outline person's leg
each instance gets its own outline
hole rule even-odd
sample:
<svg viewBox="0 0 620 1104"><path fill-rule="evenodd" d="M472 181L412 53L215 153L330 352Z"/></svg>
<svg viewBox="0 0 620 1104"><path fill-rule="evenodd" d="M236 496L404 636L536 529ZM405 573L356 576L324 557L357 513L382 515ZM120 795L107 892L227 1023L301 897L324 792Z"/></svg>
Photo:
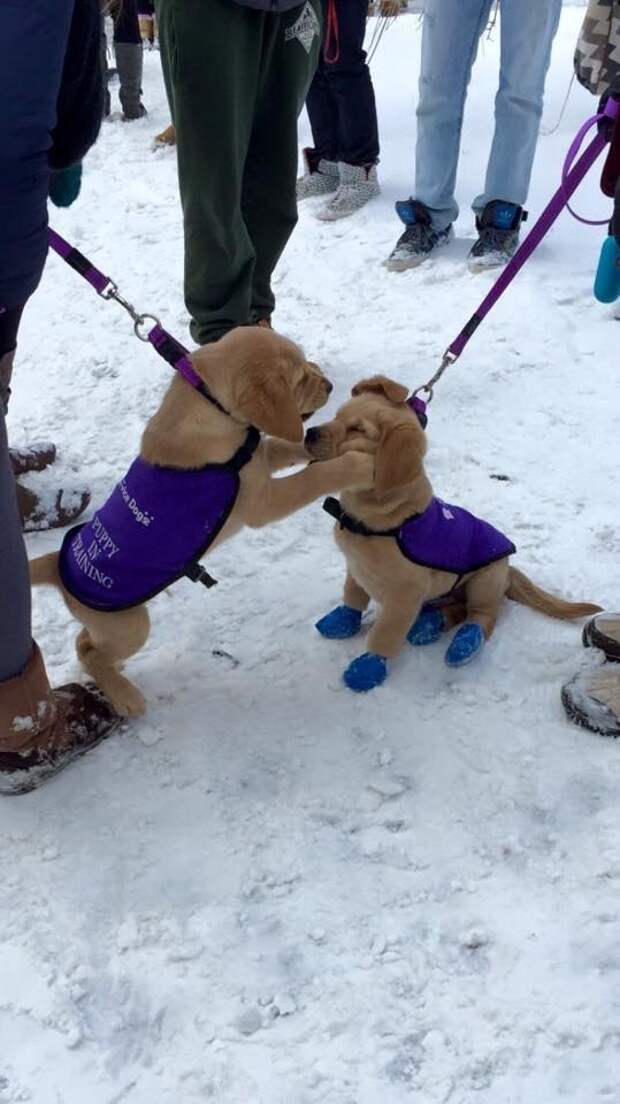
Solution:
<svg viewBox="0 0 620 1104"><path fill-rule="evenodd" d="M138 18L137 0L123 0L114 29L114 48L120 86L119 95L124 119L128 121L140 118L146 114L146 110L141 101L143 66L143 51Z"/></svg>
<svg viewBox="0 0 620 1104"><path fill-rule="evenodd" d="M256 250L241 211L242 180L252 130L262 54L265 22L272 17L225 0L157 0L162 63L177 142L179 182L185 229L185 301L192 320L191 330L194 340L201 345L217 339L233 328L249 321ZM281 156L275 134L279 135L278 116L286 107L277 95L271 106L273 133L269 138ZM261 171L268 176L272 149L265 153ZM274 192L267 197L267 208L279 205L281 198ZM283 83L281 99L291 92Z"/></svg>
<svg viewBox="0 0 620 1104"><path fill-rule="evenodd" d="M443 230L457 219L458 211L455 195L456 176L466 95L480 36L489 18L492 0L427 0L424 18L422 40L422 54L417 115L418 129L416 152L415 198L429 209L434 228Z"/></svg>
<svg viewBox="0 0 620 1104"><path fill-rule="evenodd" d="M26 553L21 530L21 520L17 504L14 476L8 450L5 415L8 402L9 384L21 309L0 315L0 565L0 626L9 631L0 631L0 682L14 676L26 666L32 651L32 642L30 620L30 588Z"/></svg>
<svg viewBox="0 0 620 1104"><path fill-rule="evenodd" d="M542 112L545 81L550 62L552 47L562 11L562 0L501 0L501 61L500 84L495 107L496 124L484 191L474 202L474 210L479 213L489 202L500 200L523 207L526 201L537 143Z"/></svg>
<svg viewBox="0 0 620 1104"><path fill-rule="evenodd" d="M250 145L244 170L241 202L244 222L254 248L255 260L252 282L250 319L254 321L271 316L275 303L271 285L271 276L297 221L296 186L297 162L297 123L316 65L320 46L321 6L319 0L310 0L312 15L304 29L296 32L302 18L306 19L307 5L303 4L283 15L266 15L261 66Z"/></svg>
<svg viewBox="0 0 620 1104"><path fill-rule="evenodd" d="M363 47L365 35L368 6L366 0L335 0L339 27L339 51L337 60L323 65L324 76L329 90L331 102L336 115L333 153L334 159L351 165L366 166L376 164L379 159L379 142L377 117L374 90Z"/></svg>
<svg viewBox="0 0 620 1104"><path fill-rule="evenodd" d="M306 106L311 127L313 142L313 152L316 158L333 162L338 160L338 146L337 111L328 77L327 67L321 51L321 56L306 98Z"/></svg>

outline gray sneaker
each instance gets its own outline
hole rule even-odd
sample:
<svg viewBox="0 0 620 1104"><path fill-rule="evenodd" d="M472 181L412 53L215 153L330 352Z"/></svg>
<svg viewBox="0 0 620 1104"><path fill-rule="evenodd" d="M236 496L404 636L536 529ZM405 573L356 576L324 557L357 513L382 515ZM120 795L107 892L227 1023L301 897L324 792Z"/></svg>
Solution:
<svg viewBox="0 0 620 1104"><path fill-rule="evenodd" d="M336 191L339 184L339 170L337 162L318 158L314 150L310 148L304 148L303 153L305 168L304 175L297 180L297 197L298 201L308 198L319 197Z"/></svg>
<svg viewBox="0 0 620 1104"><path fill-rule="evenodd" d="M339 162L340 184L334 196L317 214L317 218L326 221L333 221L347 217L361 208L371 199L379 194L380 188L378 183L376 166L357 166Z"/></svg>

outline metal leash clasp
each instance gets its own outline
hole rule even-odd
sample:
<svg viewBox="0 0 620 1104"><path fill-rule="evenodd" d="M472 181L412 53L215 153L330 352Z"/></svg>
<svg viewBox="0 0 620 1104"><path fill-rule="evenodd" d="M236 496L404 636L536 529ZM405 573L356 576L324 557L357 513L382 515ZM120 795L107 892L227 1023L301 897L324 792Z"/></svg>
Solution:
<svg viewBox="0 0 620 1104"><path fill-rule="evenodd" d="M132 304L123 297L119 291L118 286L115 282L110 280L108 284L100 293L101 297L106 300L112 300L116 302L129 314L133 321L134 325L134 333L141 341L148 342L149 340L148 333L143 333L142 328L147 321L152 322L156 325L161 325L160 320L155 316L149 313L139 313Z"/></svg>
<svg viewBox="0 0 620 1104"><path fill-rule="evenodd" d="M427 396L426 399L427 404L431 402L434 396L434 388L448 368L455 363L459 357L448 349L444 354L439 368L429 381L423 385L414 392L414 396L418 396L422 392Z"/></svg>

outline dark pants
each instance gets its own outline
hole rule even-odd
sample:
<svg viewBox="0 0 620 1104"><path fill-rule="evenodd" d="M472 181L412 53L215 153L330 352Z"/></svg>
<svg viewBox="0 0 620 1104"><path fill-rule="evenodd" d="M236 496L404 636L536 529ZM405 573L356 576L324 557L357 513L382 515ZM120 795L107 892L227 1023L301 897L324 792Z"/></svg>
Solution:
<svg viewBox="0 0 620 1104"><path fill-rule="evenodd" d="M306 104L311 124L315 151L320 158L332 161L341 161L354 165L367 165L376 163L379 158L379 138L374 91L363 47L368 7L368 0L336 0L339 34L339 58L333 63L326 62L323 53L309 91Z"/></svg>
<svg viewBox="0 0 620 1104"><path fill-rule="evenodd" d="M114 43L137 44L141 44L141 37L139 27L137 0L123 0L118 16L114 21Z"/></svg>
<svg viewBox="0 0 620 1104"><path fill-rule="evenodd" d="M295 29L305 4L281 15L251 9L227 0L157 0L162 64L177 141L178 170L185 231L185 301L192 319L191 336L201 345L217 339L232 328L271 315L275 302L271 287L271 275L296 223L297 123L317 61L320 40L321 0L313 0L308 37Z"/></svg>
<svg viewBox="0 0 620 1104"><path fill-rule="evenodd" d="M32 651L30 612L30 585L27 560L17 503L14 478L8 451L5 417L9 394L13 351L16 345L17 333L22 308L0 313L0 682L13 676L24 668Z"/></svg>

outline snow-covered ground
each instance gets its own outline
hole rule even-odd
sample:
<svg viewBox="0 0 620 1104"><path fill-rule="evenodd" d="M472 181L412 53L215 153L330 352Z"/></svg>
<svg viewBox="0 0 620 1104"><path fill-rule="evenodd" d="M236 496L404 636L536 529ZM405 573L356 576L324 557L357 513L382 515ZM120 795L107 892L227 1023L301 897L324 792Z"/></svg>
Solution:
<svg viewBox="0 0 620 1104"><path fill-rule="evenodd" d="M510 604L485 655L462 673L444 668L441 646L402 655L385 687L360 700L341 687L340 672L361 644L324 642L312 622L338 601L343 570L319 504L282 525L238 538L208 559L220 586L208 593L183 582L153 602L153 637L129 669L149 698L149 714L38 792L0 803L0 1104L410 1104L618 1104L620 1100L620 747L569 726L560 707L559 686L583 661L578 627L557 624ZM592 275L602 234L564 218L440 387L430 419L429 468L437 493L480 512L503 527L519 545L518 563L551 590L617 607L620 600L619 323L591 297ZM381 198L348 222L323 226L307 207L277 275L279 328L299 339L335 380L335 404L357 378L381 370L414 386L423 382L491 282L464 269L474 221L468 207L483 178L497 71L498 39L483 44L469 100L459 184L463 204L456 244L418 273L390 274L379 265L400 234L392 203L410 193L420 26L410 15L388 30L374 64L382 137ZM124 314L101 301L59 260L50 256L45 278L25 317L11 420L13 439L50 435L62 446L61 467L89 480L96 502L105 496L136 450L140 432L169 379L166 367L132 337ZM168 122L157 56L146 56L146 120L131 125L109 122L87 163L81 201L68 212L53 212L53 224L120 282L124 293L187 339L181 288L182 243L173 151L150 151L150 138ZM594 102L576 86L557 132L581 12L566 9L555 49L529 209L535 216L554 187L568 141ZM34 626L55 682L81 676L73 655L74 625L55 593L36 593ZM608 209L592 175L577 201L584 212L603 217ZM58 536L31 538L32 554L56 547Z"/></svg>

